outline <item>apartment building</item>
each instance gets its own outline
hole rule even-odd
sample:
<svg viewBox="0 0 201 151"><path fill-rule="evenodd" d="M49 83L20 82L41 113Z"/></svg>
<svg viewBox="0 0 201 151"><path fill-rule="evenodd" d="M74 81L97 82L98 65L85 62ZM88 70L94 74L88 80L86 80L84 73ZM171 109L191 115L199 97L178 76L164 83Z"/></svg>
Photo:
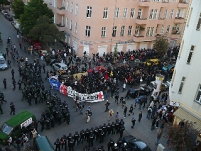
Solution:
<svg viewBox="0 0 201 151"><path fill-rule="evenodd" d="M64 31L66 36L64 41L73 46L78 55L82 55L85 50L89 55L99 52L99 55L103 55L104 52L113 52L117 43L117 50L127 52L125 51L134 50L142 48L152 48L156 34L166 34L172 47L180 43L180 36L185 22L185 18L188 6L188 0L81 0L44 0L54 12L54 22L58 27L60 31Z"/></svg>
<svg viewBox="0 0 201 151"><path fill-rule="evenodd" d="M180 106L178 110L174 113L175 117L175 122L177 123L181 120L185 119L196 123L197 128L201 130L201 66L200 68L201 60L201 44L200 46L201 40L201 0L192 0L191 4L189 8L188 14L182 41L176 64L175 70L173 74L171 85L169 91L170 100L176 102L180 102Z"/></svg>

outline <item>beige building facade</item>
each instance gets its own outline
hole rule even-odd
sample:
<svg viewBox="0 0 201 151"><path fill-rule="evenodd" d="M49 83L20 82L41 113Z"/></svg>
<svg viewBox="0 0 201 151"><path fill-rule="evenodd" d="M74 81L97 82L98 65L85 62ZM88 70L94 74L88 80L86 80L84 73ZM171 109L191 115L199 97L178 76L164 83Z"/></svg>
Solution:
<svg viewBox="0 0 201 151"><path fill-rule="evenodd" d="M166 34L172 47L180 43L180 36L183 28L188 7L188 0L81 0L47 0L45 1L54 13L54 22L58 27L60 31L64 31L66 36L65 42L71 45L77 53L78 55L82 55L85 50L89 55L99 52L100 56L108 52L113 52L117 43L117 50L126 52L126 51L144 48L152 48L156 34Z"/></svg>

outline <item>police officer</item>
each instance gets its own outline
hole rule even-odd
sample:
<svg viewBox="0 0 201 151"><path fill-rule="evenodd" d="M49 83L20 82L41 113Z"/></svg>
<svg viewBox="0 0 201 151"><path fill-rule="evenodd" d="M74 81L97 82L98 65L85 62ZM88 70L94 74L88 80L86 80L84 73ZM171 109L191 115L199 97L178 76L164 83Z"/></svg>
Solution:
<svg viewBox="0 0 201 151"><path fill-rule="evenodd" d="M56 146L55 151L60 151L61 141L60 143L59 138L57 138L56 142L53 144Z"/></svg>
<svg viewBox="0 0 201 151"><path fill-rule="evenodd" d="M61 147L63 150L63 146L66 151L67 149L67 136L65 135L63 135L60 140L61 142Z"/></svg>
<svg viewBox="0 0 201 151"><path fill-rule="evenodd" d="M67 113L66 116L66 122L69 126L70 122L70 113Z"/></svg>
<svg viewBox="0 0 201 151"><path fill-rule="evenodd" d="M107 127L105 123L104 124L102 128L104 132L105 136L107 132Z"/></svg>
<svg viewBox="0 0 201 151"><path fill-rule="evenodd" d="M125 130L125 128L122 124L119 131L120 133L120 138L122 138L124 130Z"/></svg>
<svg viewBox="0 0 201 151"><path fill-rule="evenodd" d="M83 141L85 138L85 134L84 130L81 130L80 133L80 140L78 141L83 143Z"/></svg>
<svg viewBox="0 0 201 151"><path fill-rule="evenodd" d="M123 143L122 138L119 138L118 142L117 140L117 145L119 149L121 148Z"/></svg>
<svg viewBox="0 0 201 151"><path fill-rule="evenodd" d="M11 108L10 115L13 115L11 114L15 115L15 106L13 102L11 102L10 105L10 110Z"/></svg>
<svg viewBox="0 0 201 151"><path fill-rule="evenodd" d="M4 87L5 90L7 86L7 82L5 77L3 81Z"/></svg>
<svg viewBox="0 0 201 151"><path fill-rule="evenodd" d="M15 73L14 69L11 70L12 78L13 79L14 79L14 75Z"/></svg>
<svg viewBox="0 0 201 151"><path fill-rule="evenodd" d="M78 146L79 142L79 137L80 137L78 132L76 131L73 138L74 138L74 143L78 142L77 143Z"/></svg>
<svg viewBox="0 0 201 151"><path fill-rule="evenodd" d="M41 125L41 133L44 129L45 121L43 117L41 117L40 121L39 121Z"/></svg>
<svg viewBox="0 0 201 151"><path fill-rule="evenodd" d="M47 116L45 123L46 121L46 130L50 130L50 120Z"/></svg>
<svg viewBox="0 0 201 151"><path fill-rule="evenodd" d="M69 151L74 151L74 140L75 139L71 138L68 143Z"/></svg>
<svg viewBox="0 0 201 151"><path fill-rule="evenodd" d="M95 127L94 132L96 138L96 142L99 138L99 132L98 127Z"/></svg>
<svg viewBox="0 0 201 151"><path fill-rule="evenodd" d="M88 146L90 147L93 146L94 137L94 133L92 132L91 131L89 138Z"/></svg>
<svg viewBox="0 0 201 151"><path fill-rule="evenodd" d="M0 110L1 114L4 114L2 109L1 102L0 104Z"/></svg>
<svg viewBox="0 0 201 151"><path fill-rule="evenodd" d="M110 135L111 133L111 127L110 123L108 123L107 128L107 135Z"/></svg>
<svg viewBox="0 0 201 151"><path fill-rule="evenodd" d="M103 129L100 134L100 143L103 143L104 137L105 135Z"/></svg>
<svg viewBox="0 0 201 151"><path fill-rule="evenodd" d="M89 129L86 129L85 134L85 138L87 141L88 143L89 141L90 132Z"/></svg>
<svg viewBox="0 0 201 151"><path fill-rule="evenodd" d="M111 150L114 145L114 142L111 138L108 144L107 143L108 151L110 151L110 148Z"/></svg>
<svg viewBox="0 0 201 151"><path fill-rule="evenodd" d="M13 83L12 81L13 85L13 90L17 89L16 88L16 82L14 78L13 79Z"/></svg>
<svg viewBox="0 0 201 151"><path fill-rule="evenodd" d="M111 125L111 130L112 134L115 134L115 123L113 121Z"/></svg>
<svg viewBox="0 0 201 151"><path fill-rule="evenodd" d="M119 120L116 120L115 127L116 134L117 133L119 133L119 127L120 129L119 124Z"/></svg>

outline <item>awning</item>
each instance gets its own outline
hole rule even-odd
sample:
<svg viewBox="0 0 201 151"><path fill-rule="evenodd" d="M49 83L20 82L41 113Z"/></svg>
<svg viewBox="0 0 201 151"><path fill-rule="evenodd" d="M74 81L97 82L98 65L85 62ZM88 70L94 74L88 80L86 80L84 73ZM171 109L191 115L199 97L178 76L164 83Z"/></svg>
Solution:
<svg viewBox="0 0 201 151"><path fill-rule="evenodd" d="M200 115L197 115L194 113L181 106L174 112L174 113L173 115L181 119L182 120L183 120L195 123L196 128L201 131L201 117L198 116Z"/></svg>

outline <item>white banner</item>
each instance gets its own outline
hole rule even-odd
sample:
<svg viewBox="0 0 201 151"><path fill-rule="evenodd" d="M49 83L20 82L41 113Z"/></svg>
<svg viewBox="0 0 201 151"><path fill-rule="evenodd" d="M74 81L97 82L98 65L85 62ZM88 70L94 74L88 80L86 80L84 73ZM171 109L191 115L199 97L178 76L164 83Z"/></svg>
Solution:
<svg viewBox="0 0 201 151"><path fill-rule="evenodd" d="M74 90L73 90L71 86L66 86L66 89L63 89L64 85L62 84L61 83L60 89L61 89L63 90L59 92L70 97L74 99L75 100L77 96L81 102L91 102L91 103L104 101L104 96L102 91L93 93L91 94L79 93Z"/></svg>

